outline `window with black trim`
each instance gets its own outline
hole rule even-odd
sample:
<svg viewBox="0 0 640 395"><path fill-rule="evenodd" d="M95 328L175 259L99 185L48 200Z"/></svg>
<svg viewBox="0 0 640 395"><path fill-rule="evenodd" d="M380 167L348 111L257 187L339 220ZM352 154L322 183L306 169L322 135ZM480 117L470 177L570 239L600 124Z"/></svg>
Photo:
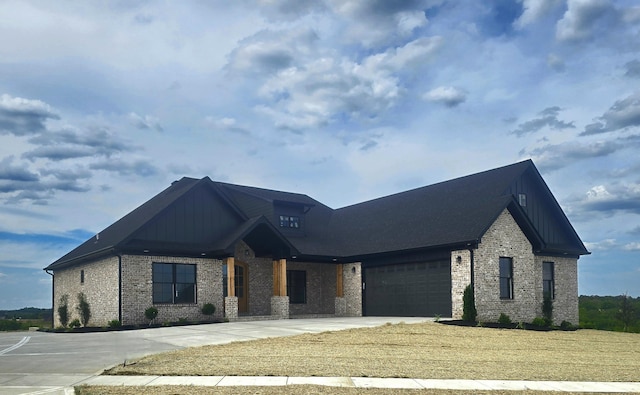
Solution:
<svg viewBox="0 0 640 395"><path fill-rule="evenodd" d="M499 257L499 271L500 293L500 299L513 299L513 262L512 258L506 257Z"/></svg>
<svg viewBox="0 0 640 395"><path fill-rule="evenodd" d="M554 262L543 262L543 297L553 299L555 298L555 293L554 270Z"/></svg>
<svg viewBox="0 0 640 395"><path fill-rule="evenodd" d="M299 229L300 225L300 220L298 216L279 215L279 221L280 227L286 228Z"/></svg>
<svg viewBox="0 0 640 395"><path fill-rule="evenodd" d="M84 284L85 280L85 274L84 270L81 270L80 273L80 283L83 284Z"/></svg>
<svg viewBox="0 0 640 395"><path fill-rule="evenodd" d="M527 203L527 195L523 193L519 193L518 196L518 202L520 206L525 207L526 207Z"/></svg>
<svg viewBox="0 0 640 395"><path fill-rule="evenodd" d="M153 304L179 304L196 303L196 265L188 264L166 263L153 263L152 271L153 293Z"/></svg>
<svg viewBox="0 0 640 395"><path fill-rule="evenodd" d="M302 270L287 270L287 294L289 297L289 304L306 304L306 271Z"/></svg>

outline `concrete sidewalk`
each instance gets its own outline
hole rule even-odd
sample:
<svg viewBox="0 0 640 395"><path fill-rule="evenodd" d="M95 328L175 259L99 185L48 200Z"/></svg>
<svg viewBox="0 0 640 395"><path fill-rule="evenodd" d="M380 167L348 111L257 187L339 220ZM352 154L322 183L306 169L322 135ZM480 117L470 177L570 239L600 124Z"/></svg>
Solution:
<svg viewBox="0 0 640 395"><path fill-rule="evenodd" d="M559 381L521 381L499 380L449 380L427 379L389 378L342 377L287 377L265 376L95 376L79 381L73 385L108 386L168 386L172 385L195 386L265 386L318 385L340 387L368 388L409 389L477 390L503 390L522 391L527 390L569 392L584 392L605 393L610 392L625 393L640 393L640 382L581 382ZM74 394L74 387L43 387L35 393L41 393L67 395ZM22 394L20 386L14 387L4 387L3 390L14 391L6 394Z"/></svg>

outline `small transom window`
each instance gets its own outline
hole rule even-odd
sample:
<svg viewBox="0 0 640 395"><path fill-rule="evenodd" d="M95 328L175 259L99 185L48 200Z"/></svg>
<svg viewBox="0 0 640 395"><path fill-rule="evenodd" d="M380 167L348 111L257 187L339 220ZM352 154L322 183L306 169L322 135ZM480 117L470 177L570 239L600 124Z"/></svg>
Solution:
<svg viewBox="0 0 640 395"><path fill-rule="evenodd" d="M280 227L287 228L298 229L300 226L299 216L292 216L280 215L279 218Z"/></svg>

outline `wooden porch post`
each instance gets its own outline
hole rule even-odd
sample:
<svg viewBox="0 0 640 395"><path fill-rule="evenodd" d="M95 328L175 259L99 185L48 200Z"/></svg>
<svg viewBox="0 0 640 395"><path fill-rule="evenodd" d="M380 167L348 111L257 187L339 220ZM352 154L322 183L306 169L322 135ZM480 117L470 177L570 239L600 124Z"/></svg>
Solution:
<svg viewBox="0 0 640 395"><path fill-rule="evenodd" d="M336 297L343 297L344 295L343 282L343 264L337 264L336 267Z"/></svg>
<svg viewBox="0 0 640 395"><path fill-rule="evenodd" d="M235 274L234 261L234 257L228 257L224 259L227 266L227 296L232 297L236 296L235 293Z"/></svg>
<svg viewBox="0 0 640 395"><path fill-rule="evenodd" d="M279 296L287 296L287 277L286 273L287 269L287 264L286 259L280 259L280 288L279 292L280 292Z"/></svg>
<svg viewBox="0 0 640 395"><path fill-rule="evenodd" d="M286 268L286 259L282 259L278 260L273 260L273 296L287 296Z"/></svg>

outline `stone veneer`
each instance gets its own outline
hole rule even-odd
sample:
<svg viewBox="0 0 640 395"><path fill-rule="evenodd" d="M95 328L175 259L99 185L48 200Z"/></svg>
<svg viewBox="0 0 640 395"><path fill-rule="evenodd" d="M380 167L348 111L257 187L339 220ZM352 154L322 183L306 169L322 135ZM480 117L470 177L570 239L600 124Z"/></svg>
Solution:
<svg viewBox="0 0 640 395"><path fill-rule="evenodd" d="M222 278L222 261L215 259L142 255L122 255L122 325L147 323L144 313L147 308L153 306L158 309L158 315L155 321L160 323L164 322L177 321L181 319L192 320L206 320L211 318L201 313L202 306L207 303L212 303L216 308L213 318L221 318L223 307ZM152 266L154 262L163 263L196 264L196 303L190 304L153 304L152 291Z"/></svg>
<svg viewBox="0 0 640 395"><path fill-rule="evenodd" d="M362 268L360 262L343 264L343 294L346 304L345 315L351 317L362 316ZM333 276L335 279L335 270L333 270L334 274Z"/></svg>
<svg viewBox="0 0 640 395"><path fill-rule="evenodd" d="M119 319L119 313L118 306L119 298L118 294L119 290L118 257L111 257L64 269L56 270L54 274L53 314L55 327L61 326L58 313L60 299L65 293L68 297L68 308L69 322L80 318L77 309L79 292L84 293L90 306L92 316L88 322L88 326L107 326L109 321ZM84 270L84 283L81 283L81 274Z"/></svg>
<svg viewBox="0 0 640 395"><path fill-rule="evenodd" d="M554 323L558 324L564 320L578 325L577 258L566 258L535 256L530 243L506 208L484 235L478 249L474 251L474 269L475 301L479 321L496 321L501 313L507 314L513 321L531 322L534 318L542 316L542 261L551 261L555 263L555 283L556 297L554 301ZM513 299L500 299L499 274L499 257L510 257L513 261ZM459 290L464 288L462 283L456 283L455 287L454 310L461 315L458 299ZM464 281L463 274L455 275L457 281Z"/></svg>

